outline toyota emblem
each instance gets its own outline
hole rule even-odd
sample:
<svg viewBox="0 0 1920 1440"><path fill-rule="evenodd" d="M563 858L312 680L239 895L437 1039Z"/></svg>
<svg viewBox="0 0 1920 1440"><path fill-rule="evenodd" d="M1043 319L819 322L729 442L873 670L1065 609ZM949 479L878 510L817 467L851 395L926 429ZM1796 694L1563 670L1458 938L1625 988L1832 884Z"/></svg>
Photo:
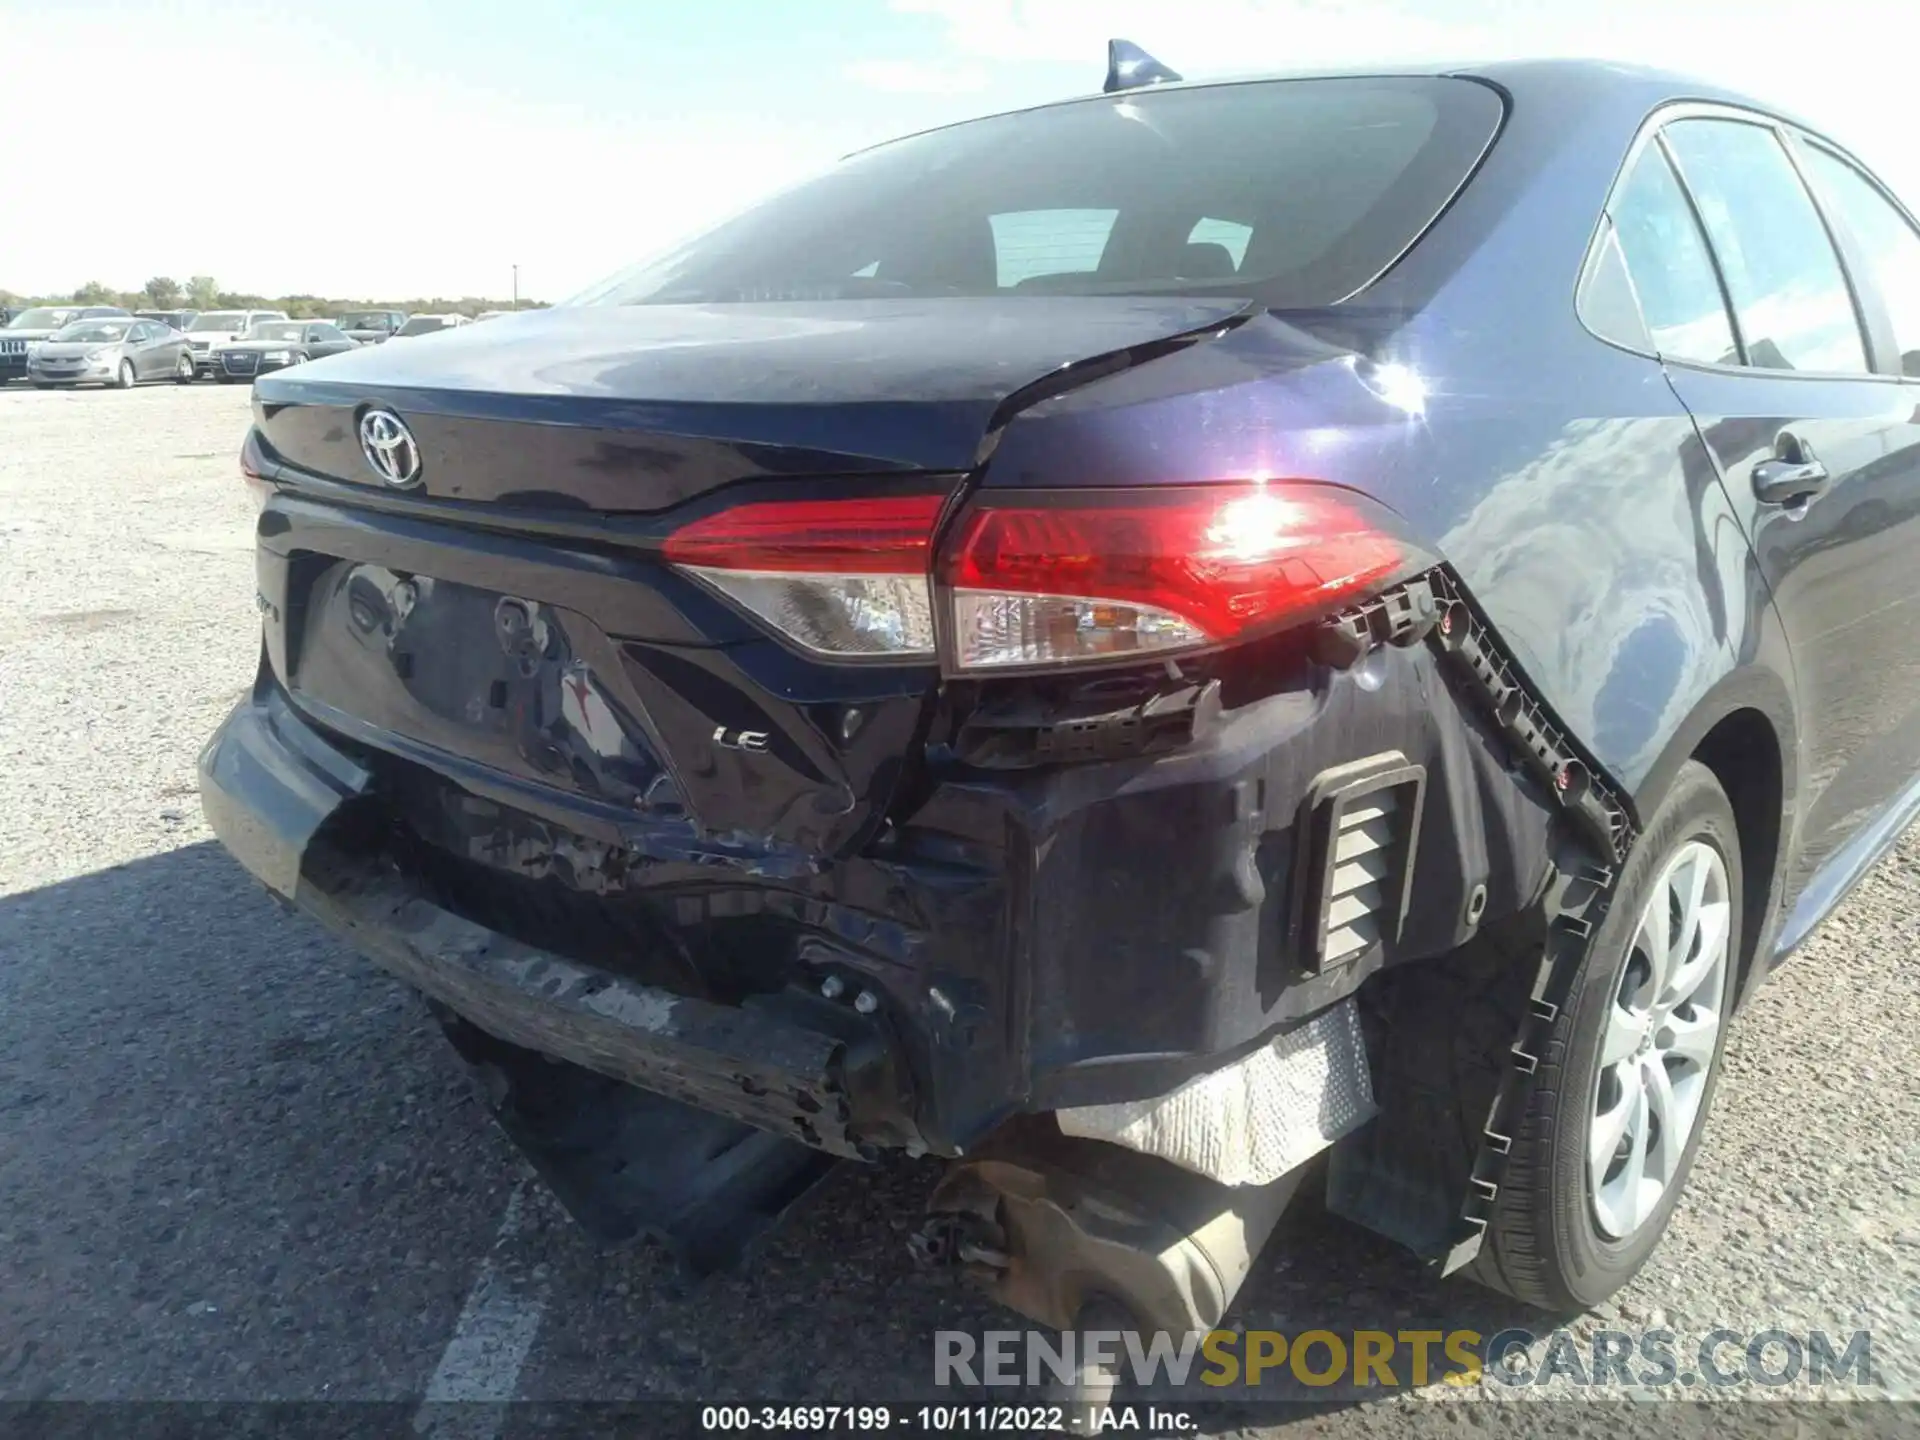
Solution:
<svg viewBox="0 0 1920 1440"><path fill-rule="evenodd" d="M422 472L420 452L413 434L396 413L385 409L370 409L360 419L358 430L363 455L374 472L388 485L395 488L408 488L419 483Z"/></svg>

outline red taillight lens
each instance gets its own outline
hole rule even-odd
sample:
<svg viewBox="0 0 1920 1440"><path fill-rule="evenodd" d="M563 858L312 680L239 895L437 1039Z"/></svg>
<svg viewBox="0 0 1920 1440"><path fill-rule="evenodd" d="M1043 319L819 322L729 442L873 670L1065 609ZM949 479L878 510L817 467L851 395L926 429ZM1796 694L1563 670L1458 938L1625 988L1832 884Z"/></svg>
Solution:
<svg viewBox="0 0 1920 1440"><path fill-rule="evenodd" d="M1408 564L1408 550L1358 496L1312 483L1272 482L1081 494L994 497L969 507L943 557L940 580L952 597L954 664L963 670L1068 664L1228 643L1313 617L1389 579Z"/></svg>
<svg viewBox="0 0 1920 1440"><path fill-rule="evenodd" d="M240 458L241 473L259 509L264 509L273 491L273 487L263 474L264 454L257 432L250 428L243 442Z"/></svg>
<svg viewBox="0 0 1920 1440"><path fill-rule="evenodd" d="M941 494L842 500L752 502L700 519L671 534L663 550L669 562L685 566L800 573L927 574L933 530L945 500Z"/></svg>
<svg viewBox="0 0 1920 1440"><path fill-rule="evenodd" d="M670 535L662 547L666 559L705 581L806 649L829 657L919 659L935 654L929 579L932 537L946 498L942 494L747 503L698 520Z"/></svg>

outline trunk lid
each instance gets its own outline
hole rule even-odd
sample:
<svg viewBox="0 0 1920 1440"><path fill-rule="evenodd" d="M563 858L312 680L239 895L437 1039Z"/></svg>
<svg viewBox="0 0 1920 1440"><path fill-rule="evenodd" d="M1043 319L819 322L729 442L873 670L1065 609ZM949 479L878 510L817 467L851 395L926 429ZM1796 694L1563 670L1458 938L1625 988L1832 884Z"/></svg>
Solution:
<svg viewBox="0 0 1920 1440"><path fill-rule="evenodd" d="M662 510L730 482L759 478L970 469L997 409L1014 393L1075 362L1205 329L1241 312L1238 299L1026 297L761 305L593 307L522 313L392 346L371 347L325 359L259 384L265 436L278 454L302 469L350 483L380 485L359 450L355 416L366 404L384 404L403 418L419 442L424 473L417 493L443 500L626 513Z"/></svg>
<svg viewBox="0 0 1920 1440"><path fill-rule="evenodd" d="M280 490L260 525L262 599L273 666L297 704L341 733L424 764L466 789L650 856L805 870L843 849L877 820L910 759L938 673L930 664L831 663L797 652L658 557L658 539L728 484L804 497L838 485L957 487L1005 410L1066 367L1217 327L1243 310L1238 300L1033 298L794 305L635 307L537 312L314 362L256 382L256 413ZM361 452L358 420L370 404L391 408L413 433L423 466L417 486L389 492Z"/></svg>

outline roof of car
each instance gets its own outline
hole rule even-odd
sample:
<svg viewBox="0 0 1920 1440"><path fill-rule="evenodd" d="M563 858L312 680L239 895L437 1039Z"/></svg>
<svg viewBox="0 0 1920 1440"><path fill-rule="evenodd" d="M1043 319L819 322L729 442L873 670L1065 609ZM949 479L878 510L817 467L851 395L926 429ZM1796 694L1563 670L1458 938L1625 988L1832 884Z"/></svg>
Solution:
<svg viewBox="0 0 1920 1440"><path fill-rule="evenodd" d="M1536 58L1491 61L1372 65L1223 74L1141 86L1112 95L1095 91L1002 113L1023 114L1064 105L1169 90L1189 90L1272 81L1346 78L1405 77L1459 78L1490 83L1530 109L1559 110L1575 119L1579 106L1599 88L1626 105L1641 104L1647 111L1671 101L1692 100L1737 106L1763 112L1811 130L1821 129L1788 109L1712 82L1681 73L1632 63L1586 58ZM1178 52L1169 52L1168 63L1178 66ZM954 127L934 126L915 135Z"/></svg>

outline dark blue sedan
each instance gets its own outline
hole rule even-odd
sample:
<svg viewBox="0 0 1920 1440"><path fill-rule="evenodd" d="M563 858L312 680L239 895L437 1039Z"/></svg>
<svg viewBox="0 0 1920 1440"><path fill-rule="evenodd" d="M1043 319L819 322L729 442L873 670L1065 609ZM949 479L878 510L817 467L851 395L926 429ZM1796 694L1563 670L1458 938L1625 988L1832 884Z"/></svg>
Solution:
<svg viewBox="0 0 1920 1440"><path fill-rule="evenodd" d="M1167 1329L1214 1326L1319 1151L1331 1208L1536 1305L1590 1307L1634 1275L1667 1225L1698 1149L1730 1020L1920 809L1920 233L1902 204L1841 145L1765 104L1657 73L1589 62L1181 84L1133 56L1105 94L956 125L871 149L566 306L262 375L243 463L257 492L262 658L254 688L205 750L202 793L220 837L268 885L428 994L508 1126L583 1220L613 1238L651 1232L718 1264L842 1158L930 1152L953 1162L917 1244L1043 1322L1070 1325L1097 1295Z"/></svg>

